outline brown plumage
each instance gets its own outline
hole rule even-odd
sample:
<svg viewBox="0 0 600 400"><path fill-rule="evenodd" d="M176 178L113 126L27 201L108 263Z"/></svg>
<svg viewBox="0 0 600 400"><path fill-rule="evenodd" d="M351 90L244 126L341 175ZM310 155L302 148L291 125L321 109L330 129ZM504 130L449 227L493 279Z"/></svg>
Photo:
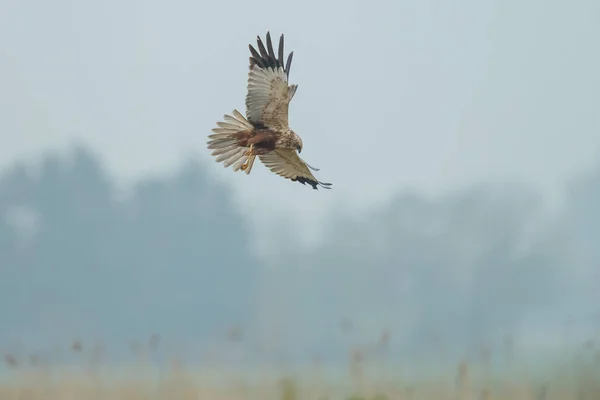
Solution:
<svg viewBox="0 0 600 400"><path fill-rule="evenodd" d="M331 184L318 181L310 170L319 171L310 166L298 156L303 146L302 139L288 126L288 114L289 104L298 86L288 83L293 51L289 54L284 65L284 40L281 34L277 56L275 55L269 31L266 36L267 46L257 37L258 52L253 46L249 45L250 52L248 82L246 100L246 118L234 109L231 115L225 115L223 122L217 122L218 128L213 129L213 134L209 135L208 149L213 150L212 155L226 167L233 166L234 171L244 170L249 175L256 156L273 172L289 180L311 185L315 190L319 186L330 190Z"/></svg>

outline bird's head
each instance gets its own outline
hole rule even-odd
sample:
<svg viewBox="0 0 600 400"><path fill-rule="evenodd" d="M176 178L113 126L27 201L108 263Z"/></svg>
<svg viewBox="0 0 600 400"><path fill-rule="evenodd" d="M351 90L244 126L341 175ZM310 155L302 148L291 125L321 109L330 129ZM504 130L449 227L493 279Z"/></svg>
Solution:
<svg viewBox="0 0 600 400"><path fill-rule="evenodd" d="M296 149L298 152L299 153L301 153L303 145L302 139L297 135L295 135L295 139Z"/></svg>

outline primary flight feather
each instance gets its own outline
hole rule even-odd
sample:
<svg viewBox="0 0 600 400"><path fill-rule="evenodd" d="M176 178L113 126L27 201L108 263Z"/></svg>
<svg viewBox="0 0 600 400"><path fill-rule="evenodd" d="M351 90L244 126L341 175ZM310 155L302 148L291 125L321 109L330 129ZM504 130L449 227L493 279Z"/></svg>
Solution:
<svg viewBox="0 0 600 400"><path fill-rule="evenodd" d="M253 46L249 45L250 52L248 80L246 99L246 117L234 109L231 115L224 115L224 121L217 122L217 126L209 137L208 146L217 162L222 162L225 167L232 167L234 171L243 170L249 175L256 157L274 173L293 181L311 185L316 190L318 186L330 190L331 184L318 181L311 171L319 171L310 166L298 156L303 146L302 139L288 126L288 114L289 104L297 90L297 86L288 82L293 53L292 51L284 64L284 36L280 37L277 56L275 55L269 31L266 36L266 48L260 37L257 37L258 52Z"/></svg>

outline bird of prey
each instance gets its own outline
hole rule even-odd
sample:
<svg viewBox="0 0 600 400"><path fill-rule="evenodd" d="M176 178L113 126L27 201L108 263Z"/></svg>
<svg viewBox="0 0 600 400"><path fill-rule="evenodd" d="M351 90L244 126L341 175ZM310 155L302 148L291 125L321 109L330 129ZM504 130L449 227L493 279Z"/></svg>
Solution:
<svg viewBox="0 0 600 400"><path fill-rule="evenodd" d="M299 86L288 82L293 52L289 54L284 65L284 35L280 37L277 57L275 54L269 31L266 36L266 49L261 38L257 36L258 51L250 44L250 55L246 100L246 118L234 108L232 115L224 115L224 121L217 122L217 128L212 129L213 134L209 135L208 147L216 158L216 162L222 162L225 168L232 166L234 171L242 170L249 175L257 155L265 166L275 173L292 181L310 185L316 190L318 186L330 190L331 184L318 181L310 170L319 171L309 165L299 157L303 144L302 139L288 126L288 112L289 104Z"/></svg>

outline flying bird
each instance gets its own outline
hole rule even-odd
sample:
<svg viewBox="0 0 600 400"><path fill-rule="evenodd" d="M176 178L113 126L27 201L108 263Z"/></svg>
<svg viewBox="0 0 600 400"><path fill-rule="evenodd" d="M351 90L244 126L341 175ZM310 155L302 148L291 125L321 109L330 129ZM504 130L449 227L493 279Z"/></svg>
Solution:
<svg viewBox="0 0 600 400"><path fill-rule="evenodd" d="M317 171L298 156L303 147L302 139L288 126L288 114L289 104L296 92L298 85L289 83L289 75L293 53L289 54L284 65L284 35L280 36L277 56L275 55L269 31L266 36L266 49L259 35L257 38L258 51L250 44L249 68L246 99L246 117L234 108L232 115L224 115L224 121L217 122L217 128L212 129L213 134L209 135L208 147L216 158L216 162L223 162L224 167L231 167L236 172L241 170L250 175L256 157L273 172L292 181L311 185L315 190L319 187L330 189L331 183L320 182L310 171Z"/></svg>

